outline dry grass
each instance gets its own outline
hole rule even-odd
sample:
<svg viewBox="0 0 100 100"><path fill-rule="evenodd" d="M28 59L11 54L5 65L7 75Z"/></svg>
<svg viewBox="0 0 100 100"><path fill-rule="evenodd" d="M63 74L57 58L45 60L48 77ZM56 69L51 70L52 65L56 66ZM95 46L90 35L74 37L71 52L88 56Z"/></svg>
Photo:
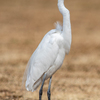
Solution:
<svg viewBox="0 0 100 100"><path fill-rule="evenodd" d="M36 48L43 37L50 29L54 28L53 24L57 21L62 21L62 17L58 10L57 5L57 0L49 0L51 1L43 0L15 0L17 1L11 0L0 0L0 100L38 100L38 95L39 87L34 93L22 91L21 88L21 83L24 71L27 63L31 55ZM72 33L73 36L71 50L69 54L65 59L61 69L56 72L53 77L51 90L52 94L51 96L52 100L100 100L100 44L100 22L99 18L100 14L100 0L69 0L65 0L65 4L70 11L71 15ZM46 93L48 86L48 81L46 81L45 84L44 89L43 100L47 99Z"/></svg>

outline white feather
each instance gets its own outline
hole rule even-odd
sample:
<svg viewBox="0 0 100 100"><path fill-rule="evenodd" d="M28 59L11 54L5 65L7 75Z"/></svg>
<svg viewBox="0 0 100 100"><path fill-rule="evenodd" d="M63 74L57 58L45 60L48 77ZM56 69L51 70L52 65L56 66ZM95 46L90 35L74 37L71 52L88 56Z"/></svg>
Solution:
<svg viewBox="0 0 100 100"><path fill-rule="evenodd" d="M55 24L56 30L60 32L61 32L63 28L60 22L57 21Z"/></svg>

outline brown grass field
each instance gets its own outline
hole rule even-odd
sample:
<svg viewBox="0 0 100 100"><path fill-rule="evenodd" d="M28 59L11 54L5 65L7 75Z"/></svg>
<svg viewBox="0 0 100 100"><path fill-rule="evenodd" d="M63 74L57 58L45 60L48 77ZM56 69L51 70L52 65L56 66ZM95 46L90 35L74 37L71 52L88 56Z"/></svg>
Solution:
<svg viewBox="0 0 100 100"><path fill-rule="evenodd" d="M62 22L62 16L59 12L57 6L57 0L0 0L0 100L38 100L38 98L39 90L40 86L34 93L22 90L21 87L23 75L28 61L30 57L42 39L45 34L50 30L54 28L54 24L57 20L58 21ZM70 53L66 57L62 66L53 76L51 90L51 100L100 100L100 0L65 0L65 4L66 6L70 11L71 16L72 34L72 42L71 49ZM46 80L45 82L42 100L47 100L47 95L48 81L50 80Z"/></svg>

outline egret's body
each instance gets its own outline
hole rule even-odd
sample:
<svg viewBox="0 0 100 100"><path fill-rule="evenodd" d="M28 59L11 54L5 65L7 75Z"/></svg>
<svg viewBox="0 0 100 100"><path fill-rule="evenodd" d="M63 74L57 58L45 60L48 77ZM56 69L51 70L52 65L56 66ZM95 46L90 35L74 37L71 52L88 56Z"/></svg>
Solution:
<svg viewBox="0 0 100 100"><path fill-rule="evenodd" d="M39 45L35 51L32 55L28 63L26 71L26 85L25 83L26 88L28 91L32 91L32 92L37 89L37 88L43 80L43 76L45 75L45 76L44 80L49 78L60 68L62 64L66 53L68 54L70 50L71 42L71 30L70 17L69 10L65 8L64 4L64 0L58 0L58 7L60 12L62 13L63 17L63 27L58 23L57 22L56 29L54 29L48 32L44 37Z"/></svg>

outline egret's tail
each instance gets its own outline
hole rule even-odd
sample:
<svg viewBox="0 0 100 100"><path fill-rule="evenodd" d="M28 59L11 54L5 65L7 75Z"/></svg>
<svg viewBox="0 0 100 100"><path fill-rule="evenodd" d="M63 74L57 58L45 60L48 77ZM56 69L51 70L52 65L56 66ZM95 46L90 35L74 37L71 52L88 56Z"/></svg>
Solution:
<svg viewBox="0 0 100 100"><path fill-rule="evenodd" d="M38 87L42 81L40 77L37 81L32 80L30 77L26 80L25 88L26 86L27 91L30 91L34 92Z"/></svg>

